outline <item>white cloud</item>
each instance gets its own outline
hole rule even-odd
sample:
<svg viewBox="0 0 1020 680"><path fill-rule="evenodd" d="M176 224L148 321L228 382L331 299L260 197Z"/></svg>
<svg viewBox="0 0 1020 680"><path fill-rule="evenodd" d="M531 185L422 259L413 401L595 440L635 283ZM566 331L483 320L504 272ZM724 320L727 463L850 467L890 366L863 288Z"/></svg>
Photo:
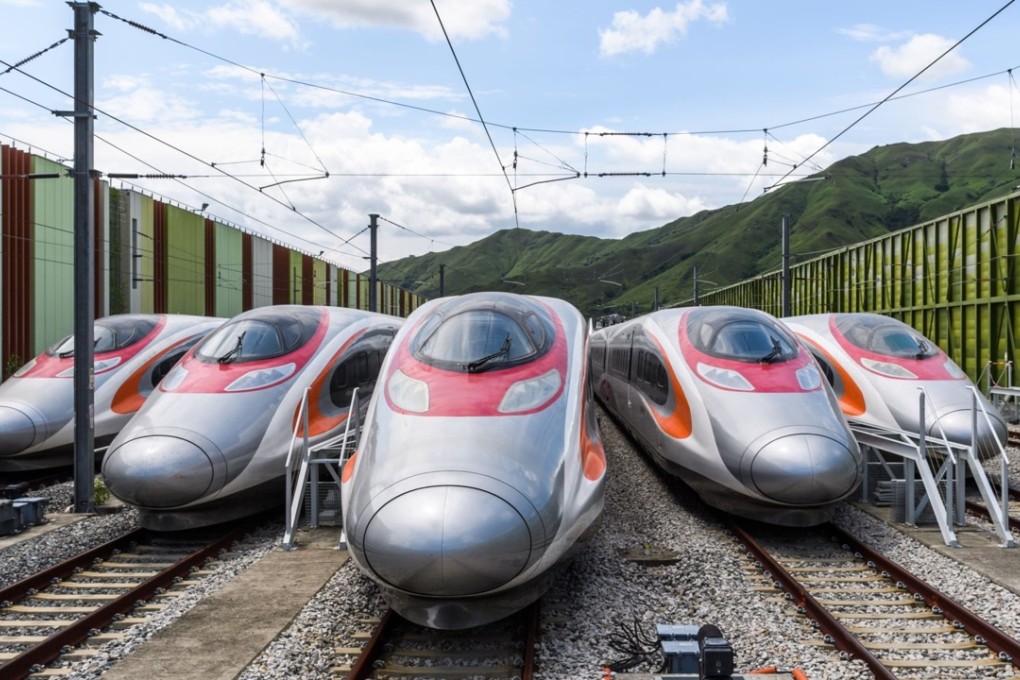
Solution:
<svg viewBox="0 0 1020 680"><path fill-rule="evenodd" d="M176 7L169 5L159 5L151 3L140 3L139 8L143 11L152 14L171 27L178 30L183 30L192 27L193 22L178 12Z"/></svg>
<svg viewBox="0 0 1020 680"><path fill-rule="evenodd" d="M265 0L234 0L226 5L211 8L205 11L205 18L215 26L233 28L243 34L290 42L297 40L299 33L296 24L274 6Z"/></svg>
<svg viewBox="0 0 1020 680"><path fill-rule="evenodd" d="M142 10L156 16L162 21L178 31L189 30L226 28L235 30L241 34L285 42L298 43L300 35L296 23L268 0L232 0L226 4L210 7L200 12L190 11L182 13L175 6L167 4L144 3L139 6Z"/></svg>
<svg viewBox="0 0 1020 680"><path fill-rule="evenodd" d="M660 188L654 188L636 183L617 203L617 214L640 223L654 222L665 223L675 219L679 216L693 214L708 207L701 196L689 197Z"/></svg>
<svg viewBox="0 0 1020 680"><path fill-rule="evenodd" d="M949 127L949 136L1010 127L1016 123L1013 112L1013 106L1010 100L1010 93L1005 86L992 85L979 92L957 93L951 94L940 111L940 117ZM975 106L975 102L981 102L980 106Z"/></svg>
<svg viewBox="0 0 1020 680"><path fill-rule="evenodd" d="M288 6L309 14L325 17L338 27L347 28L364 26L393 28L414 31L433 41L443 39L443 33L431 4L422 0L326 0L283 0ZM511 7L509 0L472 0L468 2L437 2L436 6L447 32L451 38L479 39L491 35L504 36L506 31L502 24L510 17Z"/></svg>
<svg viewBox="0 0 1020 680"><path fill-rule="evenodd" d="M688 0L688 2L678 2L673 12L664 11L657 7L644 16L633 10L614 13L611 28L599 30L600 40L600 55L609 57L624 53L638 51L651 55L661 44L675 42L679 36L685 35L690 24L699 20L704 20L714 23L724 23L728 18L726 4L705 5L701 0Z"/></svg>
<svg viewBox="0 0 1020 680"><path fill-rule="evenodd" d="M863 23L844 28L838 28L837 32L859 42L891 42L901 40L910 37L910 33L901 31L897 32L888 30L873 24Z"/></svg>
<svg viewBox="0 0 1020 680"><path fill-rule="evenodd" d="M869 59L878 63L883 73L894 78L908 78L916 74L954 44L954 40L933 34L913 35L909 40L896 48L885 46L880 47L873 52ZM955 51L948 53L921 77L929 80L961 73L970 66L969 62Z"/></svg>
<svg viewBox="0 0 1020 680"><path fill-rule="evenodd" d="M111 96L100 95L97 99L97 108L106 113L133 124L142 125L155 121L174 121L191 120L201 117L202 111L200 106L167 90L158 89L142 77L118 75L107 78L102 81L102 90L118 93Z"/></svg>

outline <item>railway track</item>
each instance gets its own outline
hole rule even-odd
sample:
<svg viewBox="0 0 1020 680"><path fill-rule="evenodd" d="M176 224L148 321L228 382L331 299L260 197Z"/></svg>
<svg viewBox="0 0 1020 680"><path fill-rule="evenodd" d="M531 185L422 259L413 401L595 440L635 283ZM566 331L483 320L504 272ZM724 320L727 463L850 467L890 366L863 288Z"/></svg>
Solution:
<svg viewBox="0 0 1020 680"><path fill-rule="evenodd" d="M362 647L340 648L339 653L354 657L353 663L335 668L335 676L353 680L401 678L471 678L531 680L533 676L535 651L539 627L539 605L535 603L517 614L492 624L460 631L435 630L409 623L390 610L377 622L373 631L363 636L365 642Z"/></svg>
<svg viewBox="0 0 1020 680"><path fill-rule="evenodd" d="M815 532L746 528L731 522L730 527L744 545L762 580L761 589L781 589L802 613L811 618L824 635L825 641L835 646L843 655L864 661L878 680L915 677L959 678L970 680L1001 672L1006 665L1020 668L1020 643L910 573L834 526L828 525Z"/></svg>
<svg viewBox="0 0 1020 680"><path fill-rule="evenodd" d="M95 652L88 647L73 649L82 643L99 644L115 637L117 632L101 632L112 624L121 627L143 622L146 610L159 607L145 603L154 598L175 596L168 589L251 530L253 522L228 526L213 533L156 534L145 530L135 530L0 590L0 679L13 680L29 677L59 675L61 669L45 669L46 665L62 659L78 660Z"/></svg>

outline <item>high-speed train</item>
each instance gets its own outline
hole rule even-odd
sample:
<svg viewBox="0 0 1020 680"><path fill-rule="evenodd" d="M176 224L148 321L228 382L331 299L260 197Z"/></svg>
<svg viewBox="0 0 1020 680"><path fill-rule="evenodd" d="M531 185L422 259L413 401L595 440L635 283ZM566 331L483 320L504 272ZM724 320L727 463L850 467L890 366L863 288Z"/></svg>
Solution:
<svg viewBox="0 0 1020 680"><path fill-rule="evenodd" d="M168 314L123 314L100 318L94 321L94 437L97 444L104 445L128 422L157 384L192 346L226 320L218 318ZM74 335L61 340L23 366L0 386L0 472L34 470L69 465L73 462L74 422Z"/></svg>
<svg viewBox="0 0 1020 680"><path fill-rule="evenodd" d="M223 522L283 503L286 456L294 433L303 431L303 418L298 418L304 394L308 387L308 432L311 445L343 433L354 391L358 387L359 403L368 403L384 355L403 320L375 313L333 307L284 305L257 308L236 316L206 338L171 371L136 416L111 443L101 469L107 486L114 495L139 509L141 525L154 530L177 530Z"/></svg>
<svg viewBox="0 0 1020 680"><path fill-rule="evenodd" d="M894 318L872 313L842 313L790 317L783 320L800 338L815 356L834 389L841 408L847 418L870 424L917 433L923 431L930 436L968 445L972 438L972 384L963 371L936 345L910 326ZM990 418L977 414L978 451L999 451L994 439L1005 446L1007 429L999 411L980 394L979 398ZM920 423L919 388L923 388L927 396L924 424Z"/></svg>
<svg viewBox="0 0 1020 680"><path fill-rule="evenodd" d="M539 598L576 549L595 532L602 513L606 462L586 378L587 324L575 308L562 300L491 292L443 298L426 303L409 317L385 360L359 448L342 470L343 523L352 558L363 572L378 584L393 610L410 621L438 629L458 629L481 625L508 616Z"/></svg>
<svg viewBox="0 0 1020 680"><path fill-rule="evenodd" d="M785 526L809 526L828 520L836 503L852 494L863 478L862 456L830 389L811 356L790 331L769 314L745 308L718 306L662 310L595 332L590 341L591 374L596 395L658 465L684 480L707 504L734 515Z"/></svg>

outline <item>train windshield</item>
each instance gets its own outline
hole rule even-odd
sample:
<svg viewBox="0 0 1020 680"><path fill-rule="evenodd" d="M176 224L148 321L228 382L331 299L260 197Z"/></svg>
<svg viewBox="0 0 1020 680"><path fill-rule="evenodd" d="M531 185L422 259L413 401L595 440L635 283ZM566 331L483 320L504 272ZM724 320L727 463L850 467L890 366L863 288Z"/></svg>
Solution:
<svg viewBox="0 0 1020 680"><path fill-rule="evenodd" d="M900 358L927 359L938 355L938 348L913 329L900 321L879 315L836 315L835 325L844 338L857 347L878 354Z"/></svg>
<svg viewBox="0 0 1020 680"><path fill-rule="evenodd" d="M519 365L544 355L552 345L554 333L552 324L545 311L525 299L506 298L460 301L438 311L422 326L415 339L413 349L415 357L424 363L449 370L472 373Z"/></svg>
<svg viewBox="0 0 1020 680"><path fill-rule="evenodd" d="M692 343L698 350L715 357L753 363L775 363L791 360L797 356L797 344L786 330L773 320L748 310L702 308L690 312L688 319L688 335Z"/></svg>
<svg viewBox="0 0 1020 680"><path fill-rule="evenodd" d="M252 314L240 317L213 332L196 351L196 356L205 362L238 363L273 358L294 351L309 341L321 322L320 314L314 309L291 308L287 310L271 311L259 310Z"/></svg>
<svg viewBox="0 0 1020 680"><path fill-rule="evenodd" d="M123 315L117 315L96 320L93 328L94 340L94 353L103 353L121 350L143 339L157 326L158 317ZM74 336L70 335L47 349L49 355L64 358L74 356Z"/></svg>

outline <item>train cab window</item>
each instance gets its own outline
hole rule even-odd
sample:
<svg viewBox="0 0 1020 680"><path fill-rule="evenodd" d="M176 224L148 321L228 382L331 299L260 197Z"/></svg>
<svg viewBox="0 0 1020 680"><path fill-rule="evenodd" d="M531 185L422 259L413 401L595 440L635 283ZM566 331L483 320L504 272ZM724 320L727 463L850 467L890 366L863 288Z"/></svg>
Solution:
<svg viewBox="0 0 1020 680"><path fill-rule="evenodd" d="M689 313L688 334L696 348L710 356L746 362L771 363L786 361L797 356L797 345L787 331L766 317L750 310L706 308Z"/></svg>
<svg viewBox="0 0 1020 680"><path fill-rule="evenodd" d="M835 321L836 327L846 340L858 347L879 354L900 358L927 359L938 355L938 349L913 329L900 321L879 315L858 315L838 315Z"/></svg>
<svg viewBox="0 0 1020 680"><path fill-rule="evenodd" d="M117 315L96 320L93 328L94 344L94 353L103 353L121 350L143 339L157 326L157 317L130 315ZM69 335L51 347L47 351L49 355L65 358L74 355L74 335Z"/></svg>
<svg viewBox="0 0 1020 680"><path fill-rule="evenodd" d="M449 309L440 310L418 332L413 344L413 354L424 363L449 370L473 373L519 365L533 360L545 354L552 346L554 333L552 323L545 311L528 301L508 296L495 302L459 301L451 303Z"/></svg>
<svg viewBox="0 0 1020 680"><path fill-rule="evenodd" d="M250 315L240 317L213 332L198 349L196 356L203 361L224 363L245 362L271 358L294 351L308 342L321 322L319 313L312 309L295 308L290 310L256 311Z"/></svg>

